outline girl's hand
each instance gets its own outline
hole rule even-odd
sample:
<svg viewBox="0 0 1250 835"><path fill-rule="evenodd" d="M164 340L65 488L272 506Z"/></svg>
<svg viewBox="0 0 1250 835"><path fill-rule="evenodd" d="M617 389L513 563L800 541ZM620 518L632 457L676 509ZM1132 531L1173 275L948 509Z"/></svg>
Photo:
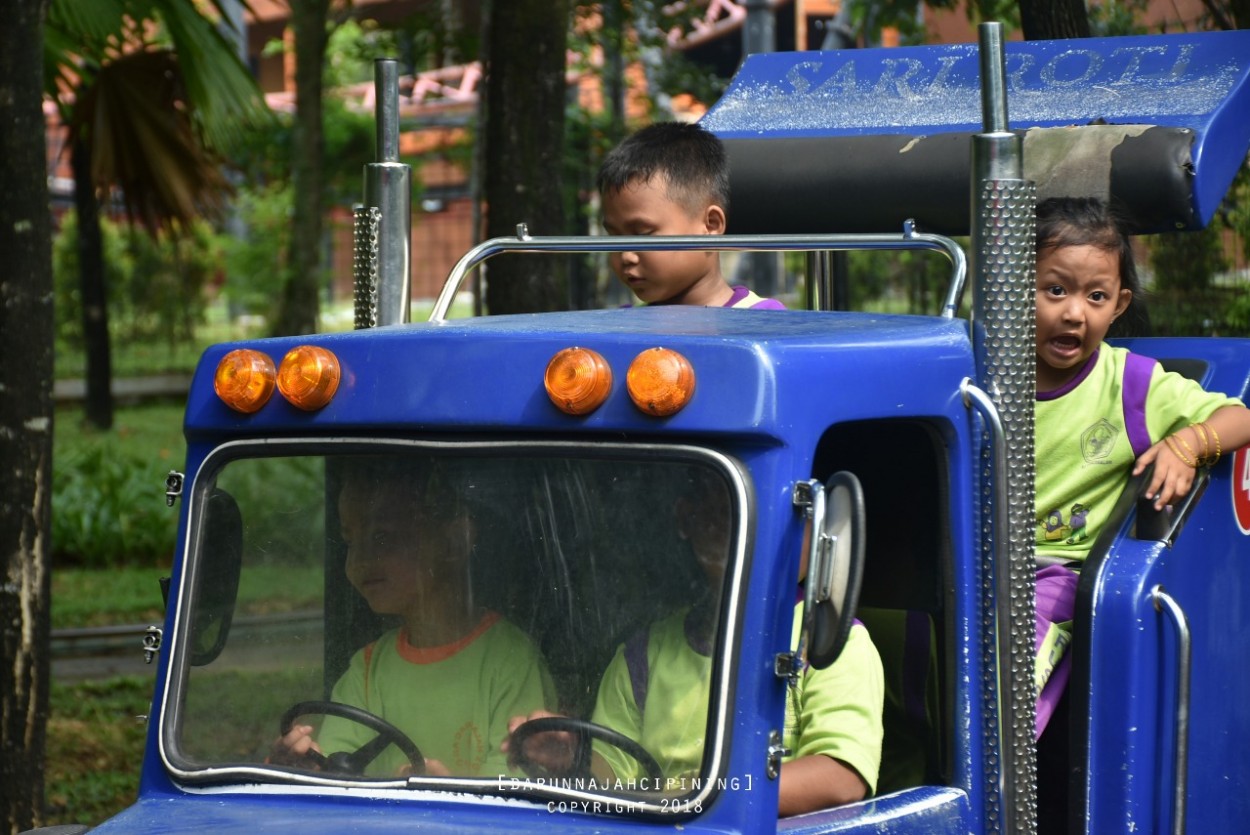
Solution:
<svg viewBox="0 0 1250 835"><path fill-rule="evenodd" d="M311 752L320 754L321 750L311 735L314 729L312 725L294 725L286 735L274 741L267 762L282 765L309 766L308 754Z"/></svg>
<svg viewBox="0 0 1250 835"><path fill-rule="evenodd" d="M1142 472L1153 462L1154 470L1144 496L1154 501L1155 510L1161 510L1166 506L1174 503L1187 495L1194 481L1196 471L1193 466L1184 462L1164 440L1155 444L1138 458L1132 473L1135 477Z"/></svg>

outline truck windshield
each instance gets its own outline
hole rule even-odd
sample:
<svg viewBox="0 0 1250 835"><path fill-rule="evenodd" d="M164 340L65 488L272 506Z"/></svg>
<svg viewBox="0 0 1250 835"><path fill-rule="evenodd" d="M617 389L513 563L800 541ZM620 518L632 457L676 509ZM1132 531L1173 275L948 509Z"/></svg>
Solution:
<svg viewBox="0 0 1250 835"><path fill-rule="evenodd" d="M341 453L294 442L277 455L241 444L210 456L192 491L190 582L179 606L175 667L161 749L169 766L189 780L218 780L235 771L248 779L404 786L451 780L461 792L593 791L646 803L694 793L720 767L725 723L718 682L724 674L728 594L742 574L747 488L738 466L720 454L690 448L553 444L499 445L343 444ZM649 688L648 666L660 654L683 667L681 688ZM549 714L555 718L510 737L509 723Z"/></svg>

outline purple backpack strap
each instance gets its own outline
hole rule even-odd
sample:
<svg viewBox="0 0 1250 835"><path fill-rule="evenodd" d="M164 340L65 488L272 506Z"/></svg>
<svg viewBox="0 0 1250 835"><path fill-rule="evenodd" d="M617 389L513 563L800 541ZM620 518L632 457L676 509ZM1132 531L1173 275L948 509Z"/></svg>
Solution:
<svg viewBox="0 0 1250 835"><path fill-rule="evenodd" d="M1146 401L1154 368L1157 360L1129 352L1126 357L1122 388L1123 412L1126 432L1135 457L1139 457L1152 446L1146 422Z"/></svg>
<svg viewBox="0 0 1250 835"><path fill-rule="evenodd" d="M649 640L649 629L642 629L630 637L626 642L624 648L624 656L634 698L639 713L644 710L649 683L649 666L647 656L647 652Z"/></svg>

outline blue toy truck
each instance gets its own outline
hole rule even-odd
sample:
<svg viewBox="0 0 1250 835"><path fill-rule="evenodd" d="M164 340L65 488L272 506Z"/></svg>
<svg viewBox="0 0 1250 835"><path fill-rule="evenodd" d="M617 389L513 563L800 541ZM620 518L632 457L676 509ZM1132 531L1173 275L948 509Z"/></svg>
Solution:
<svg viewBox="0 0 1250 835"><path fill-rule="evenodd" d="M388 184L405 183L384 118L357 230L358 331L214 346L201 358L186 412L187 461L167 486L182 515L166 621L147 646L159 665L138 802L92 832L431 831L983 833L1035 831L1037 785L1033 746L1032 209L1039 196L1063 192L1114 195L1132 205L1139 232L1204 226L1250 146L1250 32L1006 44L987 26L978 45L753 55L705 122L730 148L734 205L725 250L809 251L808 310L762 311L663 307L448 319L445 313L464 273L498 252L706 248L707 240L507 238L483 243L456 268L430 322L406 324L407 296L387 275L407 276L406 207ZM360 710L343 719L331 691L362 647L394 633L347 581L339 488L360 464L423 467L467 523L464 594L523 633L545 660L558 712L587 720L603 671L632 632L695 600L711 620L710 698L685 731L703 745L702 767L680 780L609 784L549 778L498 764L500 738L459 727L442 776L423 771L422 742ZM1125 494L1115 530L1097 545L1081 576L1071 692L1070 832L1237 832L1250 820L1250 538L1250 462L1244 449L1202 474L1192 499L1162 518ZM779 821L777 781L787 683L805 663L826 664L837 655L853 617L867 625L882 655L888 683L880 788L866 801ZM827 254L859 247L925 249L949 260L950 290L934 316L828 311ZM1128 344L1219 391L1245 398L1250 380L1250 340L1138 338ZM729 545L722 578L708 586L674 522L673 506L689 483L713 484ZM271 761L273 741L295 721L331 722L367 725L382 742L308 766ZM438 681L438 700L450 704L498 683ZM377 770L367 762L390 742L402 767ZM611 746L630 746L583 723L570 726ZM963 319L965 272L972 283L971 315ZM809 539L810 568L801 579L798 557ZM800 641L792 641L796 602L802 609Z"/></svg>

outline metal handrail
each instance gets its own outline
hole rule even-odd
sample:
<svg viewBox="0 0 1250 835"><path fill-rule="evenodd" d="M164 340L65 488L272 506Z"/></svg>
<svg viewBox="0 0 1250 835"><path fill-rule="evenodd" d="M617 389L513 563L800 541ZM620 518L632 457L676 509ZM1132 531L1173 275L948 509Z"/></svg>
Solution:
<svg viewBox="0 0 1250 835"><path fill-rule="evenodd" d="M1175 746L1173 762L1174 776L1172 820L1168 831L1176 835L1184 835L1186 825L1187 768L1190 707L1191 635L1188 620L1183 609L1160 585L1155 585L1150 591L1150 599L1156 611L1165 612L1170 616L1176 629L1178 650L1176 699Z"/></svg>
<svg viewBox="0 0 1250 835"><path fill-rule="evenodd" d="M909 220L900 234L754 235L655 236L531 237L521 224L516 237L498 237L482 242L467 252L452 269L436 301L429 318L430 323L444 320L466 275L483 261L506 252L531 253L583 253L639 251L810 251L917 249L944 253L952 264L952 276L941 315L945 318L954 318L967 276L967 258L962 248L953 240L945 236L917 232Z"/></svg>

